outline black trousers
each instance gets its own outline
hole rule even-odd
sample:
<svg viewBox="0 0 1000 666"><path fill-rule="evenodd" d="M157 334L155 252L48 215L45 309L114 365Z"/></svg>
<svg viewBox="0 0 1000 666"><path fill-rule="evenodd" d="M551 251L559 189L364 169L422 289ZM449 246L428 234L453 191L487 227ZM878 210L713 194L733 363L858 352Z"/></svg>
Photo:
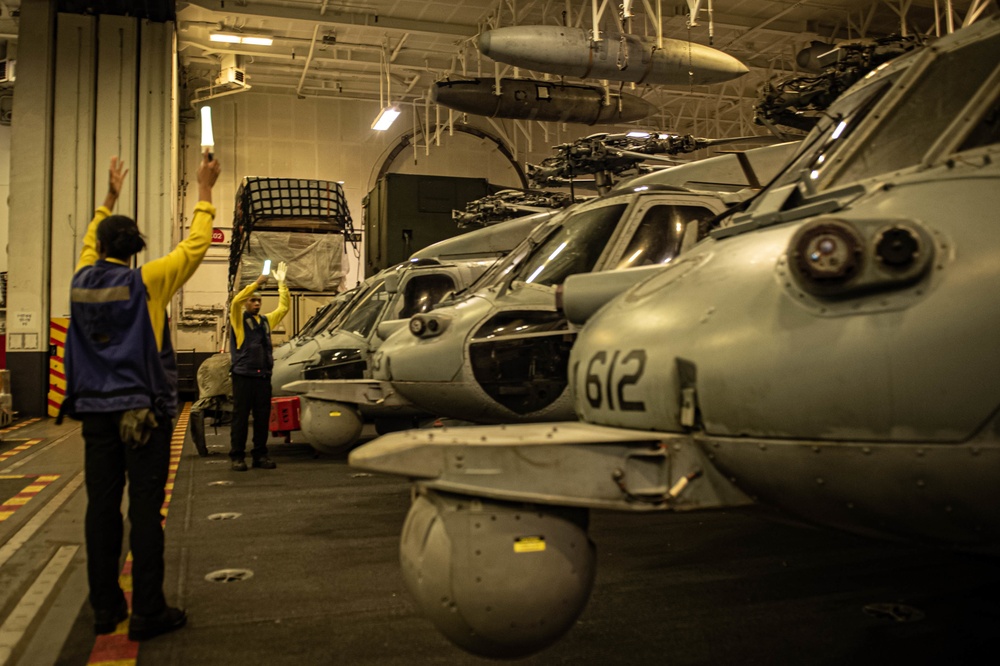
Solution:
<svg viewBox="0 0 1000 666"><path fill-rule="evenodd" d="M85 519L85 527L90 603L95 610L115 610L125 598L118 581L123 535L122 499L127 477L129 501L128 511L133 585L132 612L139 615L155 615L167 607L163 591L164 565L164 540L162 507L169 467L172 424L170 419L162 418L145 446L132 450L121 441L118 430L120 412L83 415L82 432L85 443L85 478L88 501Z"/></svg>
<svg viewBox="0 0 1000 666"><path fill-rule="evenodd" d="M234 406L232 419L230 459L242 461L245 457L248 428L248 420L252 412L253 420L253 448L251 453L253 460L259 460L268 456L267 442L269 435L269 423L271 407L271 377L249 377L232 374Z"/></svg>

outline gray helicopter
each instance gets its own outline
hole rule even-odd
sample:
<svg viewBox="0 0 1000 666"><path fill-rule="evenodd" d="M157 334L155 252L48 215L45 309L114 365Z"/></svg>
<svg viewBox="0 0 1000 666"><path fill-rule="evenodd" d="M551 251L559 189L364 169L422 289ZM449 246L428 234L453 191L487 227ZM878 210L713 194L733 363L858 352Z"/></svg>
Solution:
<svg viewBox="0 0 1000 666"><path fill-rule="evenodd" d="M379 272L354 288L336 295L316 312L290 340L275 348L272 378L272 405L289 395L281 386L304 378L312 380L357 379L371 376L370 357L386 335L378 333L383 322L426 311L448 294L468 287L550 215L552 211L523 216L505 223L472 231L441 241L416 252L407 261ZM205 412L221 415L231 410L230 358L226 351L208 358L198 370L199 399L192 408L191 433L200 455L209 456L205 441ZM377 431L389 431L400 420L422 412L406 407L374 405L366 414L376 422ZM314 438L316 450L331 452L321 439Z"/></svg>
<svg viewBox="0 0 1000 666"><path fill-rule="evenodd" d="M300 380L327 380L362 379L371 376L371 356L381 343L386 332L379 332L383 322L405 318L427 311L448 294L466 289L540 223L552 214L544 212L519 218L505 224L477 230L436 243L416 253L407 261L379 272L352 290L336 296L307 322L296 336L275 349L272 377L272 394L277 398L290 395L282 386ZM375 422L379 430L389 430L396 421L422 412L404 406L390 405L373 405L366 415ZM316 450L332 452L321 438L308 438Z"/></svg>
<svg viewBox="0 0 1000 666"><path fill-rule="evenodd" d="M400 429L414 426L414 413L489 424L575 419L566 385L566 366L576 333L556 307L556 292L567 276L599 270L604 287L619 291L637 280L640 274L672 261L706 233L708 223L732 202L746 198L749 185L776 173L795 146L783 143L739 154L727 154L636 178L601 197L578 203L553 215L467 291L409 319L383 322L380 334L388 334L371 359L372 379L306 379L282 386L283 392L300 395L302 435L315 447L325 451L348 450L357 444L365 420L395 410L403 417L392 425ZM621 269L644 266L637 273Z"/></svg>
<svg viewBox="0 0 1000 666"><path fill-rule="evenodd" d="M593 288L600 276L571 276L564 285L564 310L572 320L586 321L567 360L568 381L580 422L415 430L383 436L351 452L352 467L411 477L417 486L400 545L404 577L420 608L451 641L474 654L513 658L543 649L571 628L587 601L595 573L595 548L586 531L588 508L643 512L692 510L761 501L817 524L887 538L917 540L991 554L1000 553L1000 346L998 342L1000 274L1000 17L994 15L880 67L855 84L828 109L782 174L725 226L647 280L610 299Z"/></svg>

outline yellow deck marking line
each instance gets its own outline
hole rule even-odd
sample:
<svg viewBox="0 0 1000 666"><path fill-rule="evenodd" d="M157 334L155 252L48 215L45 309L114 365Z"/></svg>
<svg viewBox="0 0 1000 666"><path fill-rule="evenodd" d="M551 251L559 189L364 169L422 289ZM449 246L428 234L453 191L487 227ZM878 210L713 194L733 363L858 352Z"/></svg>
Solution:
<svg viewBox="0 0 1000 666"><path fill-rule="evenodd" d="M28 425L32 424L41 420L41 417L34 417L17 423L2 429L0 429L0 436L5 434L19 429Z"/></svg>
<svg viewBox="0 0 1000 666"><path fill-rule="evenodd" d="M6 563L62 505L83 483L83 473L80 472L68 482L66 486L51 500L42 508L17 532L4 544L0 548L0 568Z"/></svg>
<svg viewBox="0 0 1000 666"><path fill-rule="evenodd" d="M58 479L60 475L8 475L0 474L0 480L29 479L33 479L36 481L25 487L13 497L0 503L0 522L4 521L13 515L14 511L23 506L31 499L44 489L52 482Z"/></svg>
<svg viewBox="0 0 1000 666"><path fill-rule="evenodd" d="M51 594L79 548L79 545L61 546L39 575L0 628L0 666L6 666L12 658L15 649L45 604L46 599Z"/></svg>
<svg viewBox="0 0 1000 666"><path fill-rule="evenodd" d="M97 636L87 666L135 666L140 643L127 640L127 623L122 622L114 633ZM189 419L191 403L184 403L178 418L171 439L171 450L167 481L165 485L165 496L161 511L164 517L164 528L173 491L175 477L180 464L181 454ZM131 574L132 564L132 555L129 551L119 579L119 583L131 604L132 578Z"/></svg>
<svg viewBox="0 0 1000 666"><path fill-rule="evenodd" d="M79 428L76 428L64 434L45 445L37 448L36 450L23 456L0 471L0 473L9 473L18 468L23 466L52 448L73 436L79 434Z"/></svg>
<svg viewBox="0 0 1000 666"><path fill-rule="evenodd" d="M31 448L35 445L43 441L43 439L30 439L24 443L5 452L0 454L0 463Z"/></svg>

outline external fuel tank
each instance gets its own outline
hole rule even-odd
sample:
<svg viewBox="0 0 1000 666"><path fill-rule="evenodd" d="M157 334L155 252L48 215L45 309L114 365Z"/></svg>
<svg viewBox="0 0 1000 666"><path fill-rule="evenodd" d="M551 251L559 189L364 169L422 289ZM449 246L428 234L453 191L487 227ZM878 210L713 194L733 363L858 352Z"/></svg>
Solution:
<svg viewBox="0 0 1000 666"><path fill-rule="evenodd" d="M656 106L636 95L611 92L606 99L604 90L600 87L525 79L503 78L497 91L496 80L490 76L472 79L436 82L432 87L432 102L466 113L490 117L559 122L580 123L589 125L640 120L657 112Z"/></svg>
<svg viewBox="0 0 1000 666"><path fill-rule="evenodd" d="M606 36L599 42L592 42L590 31L582 28L555 26L512 26L483 32L478 38L478 47L481 53L498 62L542 72L579 77L629 82L674 85L697 85L718 83L738 78L750 70L739 60L719 50L700 44L665 38L661 49L654 40L633 35Z"/></svg>

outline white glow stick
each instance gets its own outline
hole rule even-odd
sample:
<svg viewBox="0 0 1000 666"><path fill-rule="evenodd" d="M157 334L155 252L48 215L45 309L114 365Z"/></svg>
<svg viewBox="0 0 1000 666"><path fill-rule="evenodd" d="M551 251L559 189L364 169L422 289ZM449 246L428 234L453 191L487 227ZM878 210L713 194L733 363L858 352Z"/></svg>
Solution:
<svg viewBox="0 0 1000 666"><path fill-rule="evenodd" d="M211 154L214 148L214 138L212 126L211 109L208 105L201 107L201 147L203 153L207 149L211 158Z"/></svg>

